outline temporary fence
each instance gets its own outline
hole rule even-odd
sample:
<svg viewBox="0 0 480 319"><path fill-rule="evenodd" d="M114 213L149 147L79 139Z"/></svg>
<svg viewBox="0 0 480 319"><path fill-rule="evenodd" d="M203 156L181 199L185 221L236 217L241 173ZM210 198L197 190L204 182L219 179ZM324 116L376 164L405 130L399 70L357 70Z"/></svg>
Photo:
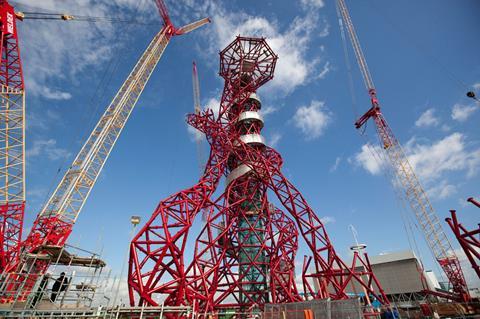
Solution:
<svg viewBox="0 0 480 319"><path fill-rule="evenodd" d="M265 319L364 319L361 302L359 298L351 298L353 299L341 300L337 300L333 301L329 299L315 300L300 302L280 304L269 304L265 305L264 316Z"/></svg>

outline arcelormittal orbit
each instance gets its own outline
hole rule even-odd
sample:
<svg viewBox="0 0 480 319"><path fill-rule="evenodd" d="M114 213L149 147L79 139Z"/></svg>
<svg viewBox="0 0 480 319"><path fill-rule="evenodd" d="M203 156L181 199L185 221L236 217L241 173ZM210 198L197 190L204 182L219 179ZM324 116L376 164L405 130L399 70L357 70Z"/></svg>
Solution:
<svg viewBox="0 0 480 319"><path fill-rule="evenodd" d="M150 219L131 242L128 279L131 305L193 305L197 311L208 313L224 308L235 308L244 313L262 307L266 303L280 303L315 298L345 299L349 290L362 290L384 303L389 303L371 270L367 257L354 253L353 265L348 265L339 258L320 219L312 210L300 192L281 172L282 159L279 153L267 145L261 133L264 123L260 113L261 103L256 91L273 77L277 57L263 38L238 37L220 53L220 73L225 82L218 116L210 110L188 116L188 123L205 134L211 149L209 159L203 175L198 183L161 201ZM301 272L304 294L300 295L295 280L295 258L300 239L311 253ZM196 236L190 232L194 221L205 208L208 212L207 221L196 239L194 247L187 247L187 237ZM216 191L223 176L225 177L223 193ZM277 208L270 199L275 197L283 208Z"/></svg>

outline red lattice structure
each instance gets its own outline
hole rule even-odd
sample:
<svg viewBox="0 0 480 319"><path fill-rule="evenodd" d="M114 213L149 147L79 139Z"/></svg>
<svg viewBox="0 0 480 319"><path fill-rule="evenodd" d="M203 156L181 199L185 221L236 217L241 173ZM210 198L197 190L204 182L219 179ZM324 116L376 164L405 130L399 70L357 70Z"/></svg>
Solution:
<svg viewBox="0 0 480 319"><path fill-rule="evenodd" d="M277 57L263 38L238 37L220 53L220 74L225 81L218 117L210 110L188 116L187 122L204 134L212 149L203 175L198 183L161 201L150 219L131 242L128 280L131 305L191 305L200 312L209 313L228 308L246 312L262 308L265 303L278 303L298 301L308 298L346 299L349 287L355 285L383 303L389 303L371 270L368 260L356 256L352 265L347 265L336 253L322 223L300 192L281 172L282 159L279 153L267 145L261 134L264 122L260 113L261 103L256 93L259 88L273 78ZM302 275L305 289L303 296L299 293L295 280L295 258L301 236L312 256ZM196 238L194 247L187 247L187 237L192 238L191 227L202 210L207 210L207 221ZM217 191L223 176L225 180L223 193ZM285 213L270 201L275 196ZM356 264L359 259L362 263L361 272Z"/></svg>
<svg viewBox="0 0 480 319"><path fill-rule="evenodd" d="M5 0L0 0L0 36L1 40L0 51L0 242L0 272L9 272L19 260L25 205L25 139L24 135L25 127L24 82L16 22L17 18L13 7Z"/></svg>
<svg viewBox="0 0 480 319"><path fill-rule="evenodd" d="M476 273L480 280L480 224L478 224L478 228L476 229L469 230L458 221L457 216L455 210L450 210L451 218L446 218L446 221L452 230L459 243L468 259L472 267ZM468 198L467 202L468 201L479 208L480 208L480 203L473 198Z"/></svg>

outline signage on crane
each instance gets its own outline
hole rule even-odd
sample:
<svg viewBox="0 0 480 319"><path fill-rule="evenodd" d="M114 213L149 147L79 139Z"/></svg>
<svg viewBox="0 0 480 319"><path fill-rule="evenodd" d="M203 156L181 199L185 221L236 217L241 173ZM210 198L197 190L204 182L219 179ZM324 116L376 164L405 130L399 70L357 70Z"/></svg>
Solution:
<svg viewBox="0 0 480 319"><path fill-rule="evenodd" d="M16 31L15 24L15 15L14 8L6 2L0 9L1 10L0 14L0 18L2 25L2 32L5 34L14 35Z"/></svg>

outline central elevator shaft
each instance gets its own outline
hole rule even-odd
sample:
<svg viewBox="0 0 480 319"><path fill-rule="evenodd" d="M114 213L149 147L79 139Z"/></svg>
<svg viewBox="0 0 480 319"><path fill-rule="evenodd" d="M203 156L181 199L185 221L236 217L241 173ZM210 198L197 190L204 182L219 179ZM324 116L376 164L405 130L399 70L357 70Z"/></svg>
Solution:
<svg viewBox="0 0 480 319"><path fill-rule="evenodd" d="M229 173L227 177L227 188L228 200L230 204L239 203L232 213L237 219L235 230L236 234L231 234L232 242L230 246L238 266L239 294L240 304L263 304L269 301L267 277L269 262L266 241L267 236L268 204L265 186L263 182L253 174L250 167L246 165L236 156L232 154L229 159L228 164ZM264 123L259 111L261 107L261 102L256 93L251 92L245 101L233 104L229 111L231 117L236 118L235 128L239 136L239 140L249 147L263 150L266 142L260 133Z"/></svg>

